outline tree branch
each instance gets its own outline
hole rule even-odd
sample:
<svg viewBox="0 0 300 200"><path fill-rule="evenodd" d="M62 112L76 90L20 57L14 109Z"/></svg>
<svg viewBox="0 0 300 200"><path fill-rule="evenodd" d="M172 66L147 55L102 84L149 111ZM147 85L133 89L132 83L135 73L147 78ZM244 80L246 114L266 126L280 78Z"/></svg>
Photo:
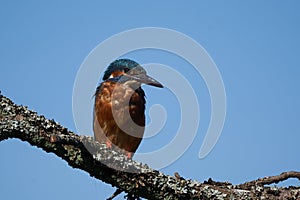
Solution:
<svg viewBox="0 0 300 200"><path fill-rule="evenodd" d="M253 181L247 182L236 186L239 188L244 189L251 189L251 187L256 186L260 186L269 185L274 183L278 183L286 180L290 178L297 178L300 182L300 172L292 171L288 172L284 172L279 175L275 176L266 177L262 178Z"/></svg>
<svg viewBox="0 0 300 200"><path fill-rule="evenodd" d="M297 177L299 180L299 172L287 172L275 177L266 178L235 186L229 183L215 182L210 179L203 183L198 182L194 180L186 180L181 177L176 172L174 176L166 175L147 166L127 158L127 157L113 150L107 148L106 145L95 142L92 137L86 136L79 136L60 125L53 120L46 119L44 116L40 116L35 112L29 110L24 106L20 106L16 105L9 99L0 94L0 141L12 138L16 138L29 143L44 150L55 154L63 159L72 167L84 170L92 176L121 190L134 195L148 199L239 199L256 198L279 199L289 197L296 200L300 195L300 187L283 188L267 187L261 187L265 184L276 183L291 177Z"/></svg>

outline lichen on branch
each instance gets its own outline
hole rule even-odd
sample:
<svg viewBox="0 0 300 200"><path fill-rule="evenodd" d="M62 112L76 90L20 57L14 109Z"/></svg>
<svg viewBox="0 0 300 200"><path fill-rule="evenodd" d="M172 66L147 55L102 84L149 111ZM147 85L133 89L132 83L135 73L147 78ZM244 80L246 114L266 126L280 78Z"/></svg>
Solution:
<svg viewBox="0 0 300 200"><path fill-rule="evenodd" d="M0 93L0 142L10 138L16 138L29 143L33 146L39 147L45 151L53 153L67 162L71 167L80 169L86 171L92 176L121 190L134 195L148 199L255 199L259 198L276 199L285 199L288 197L291 199L296 199L300 197L300 187L281 188L267 187L263 185L273 183L272 181L278 182L286 179L290 177L300 177L298 172L286 173L277 178L269 179L261 179L235 186L229 183L217 182L210 180L201 183L195 180L187 180L183 178L176 172L174 176L166 175L143 164L132 160L112 149L108 149L106 145L95 142L92 137L79 135L75 134L53 120L47 119L33 111L29 110L26 106L20 106L15 104L9 99Z"/></svg>

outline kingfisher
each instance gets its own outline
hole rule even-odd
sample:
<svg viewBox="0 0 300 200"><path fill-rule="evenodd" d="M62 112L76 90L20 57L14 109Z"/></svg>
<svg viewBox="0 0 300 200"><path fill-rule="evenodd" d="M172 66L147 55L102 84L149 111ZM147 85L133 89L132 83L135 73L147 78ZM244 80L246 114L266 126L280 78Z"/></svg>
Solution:
<svg viewBox="0 0 300 200"><path fill-rule="evenodd" d="M145 128L145 93L141 86L143 84L163 88L163 85L153 78L148 76L144 68L135 61L128 59L119 59L114 61L109 65L104 73L103 81L97 88L95 94L94 111L93 128L95 140L101 143L105 143L110 148L115 147L118 149L130 159L136 151L142 139Z"/></svg>

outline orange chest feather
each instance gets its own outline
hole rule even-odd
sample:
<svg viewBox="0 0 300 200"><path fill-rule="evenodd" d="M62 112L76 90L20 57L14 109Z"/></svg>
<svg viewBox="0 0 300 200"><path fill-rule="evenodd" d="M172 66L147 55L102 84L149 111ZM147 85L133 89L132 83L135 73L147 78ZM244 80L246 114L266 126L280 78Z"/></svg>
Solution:
<svg viewBox="0 0 300 200"><path fill-rule="evenodd" d="M134 90L129 87L122 84L111 82L103 82L99 87L96 93L95 102L95 113L97 116L100 126L105 123L110 123L112 124L117 117L118 122L126 124L128 120L132 120L135 123L140 126L145 126L145 118L144 114L145 106L145 102L144 95Z"/></svg>

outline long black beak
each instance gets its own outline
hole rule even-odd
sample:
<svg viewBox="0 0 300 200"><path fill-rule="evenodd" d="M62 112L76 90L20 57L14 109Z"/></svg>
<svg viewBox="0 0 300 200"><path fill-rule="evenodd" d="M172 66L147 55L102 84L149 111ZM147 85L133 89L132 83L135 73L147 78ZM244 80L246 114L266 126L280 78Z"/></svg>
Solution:
<svg viewBox="0 0 300 200"><path fill-rule="evenodd" d="M143 73L141 74L136 75L135 74L134 79L142 83L153 86L163 88L163 85L153 78L149 76L145 73Z"/></svg>
<svg viewBox="0 0 300 200"><path fill-rule="evenodd" d="M163 85L153 78L149 76L145 73L140 73L142 74L138 74L130 75L126 74L126 76L132 79L137 81L138 82L153 86L161 88L163 88Z"/></svg>

